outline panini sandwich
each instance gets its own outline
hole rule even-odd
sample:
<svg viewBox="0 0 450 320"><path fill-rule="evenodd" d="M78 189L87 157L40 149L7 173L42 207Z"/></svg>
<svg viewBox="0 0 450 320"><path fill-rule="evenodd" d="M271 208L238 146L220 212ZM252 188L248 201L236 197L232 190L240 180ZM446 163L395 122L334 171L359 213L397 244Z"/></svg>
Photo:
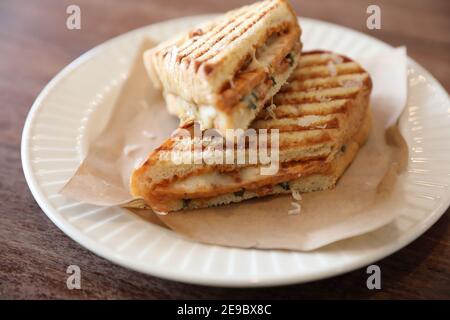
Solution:
<svg viewBox="0 0 450 320"><path fill-rule="evenodd" d="M300 35L301 31L295 13L286 0L266 0L231 11L213 21L195 28L144 53L144 62L154 85L162 89L169 112L178 116L183 123L194 120L200 123L203 129L215 128L221 131L228 128L241 128L246 129L263 107L283 85L297 64L301 52Z"/></svg>
<svg viewBox="0 0 450 320"><path fill-rule="evenodd" d="M369 98L372 86L369 74L357 63L345 57L328 52L304 52L297 67L281 90L251 124L251 128L259 133L261 129L278 129L279 170L271 175L260 174L264 164L234 163L216 164L212 165L204 162L180 164L160 156L167 152L173 151L177 141L176 137L171 137L149 156L145 162L133 172L131 180L131 190L133 195L144 200L151 208L158 212L167 212L183 209L209 207L273 194L295 192L308 192L332 188L355 157L359 149L366 139L370 130L370 121ZM209 145L202 145L202 151L208 151Z"/></svg>

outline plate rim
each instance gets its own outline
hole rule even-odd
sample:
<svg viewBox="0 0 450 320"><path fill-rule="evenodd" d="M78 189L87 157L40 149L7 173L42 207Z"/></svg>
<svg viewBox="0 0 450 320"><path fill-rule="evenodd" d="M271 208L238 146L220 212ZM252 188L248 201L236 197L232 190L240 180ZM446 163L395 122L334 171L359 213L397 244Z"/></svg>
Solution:
<svg viewBox="0 0 450 320"><path fill-rule="evenodd" d="M27 115L21 137L21 156L23 172L31 193L41 209L50 220L62 231L73 240L88 250L101 257L128 269L168 280L201 285L227 287L256 287L275 286L314 281L329 278L350 272L382 259L405 247L422 235L444 214L450 204L450 193L437 207L418 223L416 232L410 232L398 238L395 243L381 247L371 255L344 265L332 271L320 271L307 276L300 274L290 274L286 276L273 274L269 277L263 277L257 282L233 278L217 278L199 273L188 275L184 272L174 272L155 267L153 268L146 263L145 269L141 262L130 261L117 255L109 248L100 246L97 242L86 235L64 220L48 201L41 188L32 169L29 145L30 141L30 134L34 120L44 100L59 82L80 66L112 43L124 37L128 37L141 32L150 27L188 19L205 19L212 16L211 14L189 16L166 20L138 28L124 33L110 39L94 47L81 55L63 68L46 84L33 103ZM374 37L349 28L325 21L303 17L299 17L300 20L307 20L313 23L318 23L347 32L353 33L392 48L392 46ZM409 56L408 63L426 75L436 88L446 94L448 100L448 93L434 76Z"/></svg>

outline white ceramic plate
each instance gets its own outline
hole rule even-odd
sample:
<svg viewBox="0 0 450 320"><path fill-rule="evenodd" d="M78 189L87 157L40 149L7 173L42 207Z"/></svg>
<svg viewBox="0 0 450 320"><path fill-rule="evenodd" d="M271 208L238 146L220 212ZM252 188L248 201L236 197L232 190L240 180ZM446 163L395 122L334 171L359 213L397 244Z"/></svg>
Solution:
<svg viewBox="0 0 450 320"><path fill-rule="evenodd" d="M50 219L69 236L91 251L122 266L159 277L193 283L222 286L258 286L297 283L334 276L372 263L400 249L422 234L445 212L450 202L450 107L447 93L429 73L413 61L409 59L409 101L401 120L401 129L410 147L410 161L407 180L408 200L398 204L399 208L408 207L407 213L401 216L392 224L372 233L339 242L313 252L305 253L271 250L236 249L199 244L187 240L170 231L144 221L124 209L99 207L73 201L56 193L74 172L85 154L89 142L99 131L106 119L105 115L111 106L142 38L147 35L164 39L175 32L197 23L208 17L202 16L169 21L142 28L113 39L91 50L70 64L49 83L36 100L27 118L22 139L22 162L27 182L37 202ZM353 56L365 52L373 54L386 49L388 45L375 39L348 29L327 23L301 18L305 50L322 48Z"/></svg>

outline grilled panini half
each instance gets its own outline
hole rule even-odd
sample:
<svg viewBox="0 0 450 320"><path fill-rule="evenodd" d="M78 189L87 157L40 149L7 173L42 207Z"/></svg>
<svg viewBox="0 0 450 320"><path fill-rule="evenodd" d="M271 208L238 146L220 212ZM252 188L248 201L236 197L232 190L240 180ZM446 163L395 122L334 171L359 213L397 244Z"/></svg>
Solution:
<svg viewBox="0 0 450 320"><path fill-rule="evenodd" d="M300 29L295 12L285 0L265 0L227 13L214 21L195 28L144 53L144 62L155 86L161 88L165 97L169 112L178 116L183 122L193 120L199 122L204 129L215 128L222 130L229 128L241 128L246 129L263 107L283 85L297 64L301 52Z"/></svg>
<svg viewBox="0 0 450 320"><path fill-rule="evenodd" d="M166 212L189 208L198 208L230 203L261 196L294 191L307 192L327 189L333 187L338 179L357 154L358 149L366 140L370 127L369 98L372 86L370 76L359 64L345 57L329 52L311 52L303 54L298 66L287 83L274 98L274 103L267 106L250 125L254 129L279 129L279 171L272 175L261 175L261 164L254 165L237 163L229 164L174 164L172 159L161 157L162 154L172 151L176 142L176 137L171 137L159 148L153 152L142 166L134 171L131 181L131 189L134 196L141 198L156 211ZM201 148L207 155L209 146L207 144Z"/></svg>

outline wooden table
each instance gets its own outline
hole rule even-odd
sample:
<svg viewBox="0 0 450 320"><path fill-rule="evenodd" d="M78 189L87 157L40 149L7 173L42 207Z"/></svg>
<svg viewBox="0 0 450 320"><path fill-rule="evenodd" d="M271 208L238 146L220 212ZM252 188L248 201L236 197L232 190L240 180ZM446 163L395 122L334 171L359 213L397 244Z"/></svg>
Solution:
<svg viewBox="0 0 450 320"><path fill-rule="evenodd" d="M407 247L378 263L382 271L382 290L369 291L366 287L366 270L361 269L339 277L307 284L267 289L229 289L194 286L159 279L122 268L94 255L67 237L48 219L35 202L23 177L20 159L20 142L23 123L33 101L48 81L63 67L84 52L110 38L132 29L166 19L211 12L219 12L241 5L245 1L169 0L135 1L105 0L101 1L1 0L0 5L0 198L0 298L237 298L376 298L450 298L450 218L448 212L426 233ZM431 72L449 91L450 49L450 2L446 0L404 0L362 1L358 0L322 1L294 1L299 15L334 22L369 34L394 45L406 45L410 55ZM366 9L369 4L379 4L382 11L382 30L369 31L366 27ZM73 3L79 4L82 12L82 30L71 30L66 29L66 7ZM71 264L80 265L82 272L82 289L69 291L66 287L66 267Z"/></svg>

